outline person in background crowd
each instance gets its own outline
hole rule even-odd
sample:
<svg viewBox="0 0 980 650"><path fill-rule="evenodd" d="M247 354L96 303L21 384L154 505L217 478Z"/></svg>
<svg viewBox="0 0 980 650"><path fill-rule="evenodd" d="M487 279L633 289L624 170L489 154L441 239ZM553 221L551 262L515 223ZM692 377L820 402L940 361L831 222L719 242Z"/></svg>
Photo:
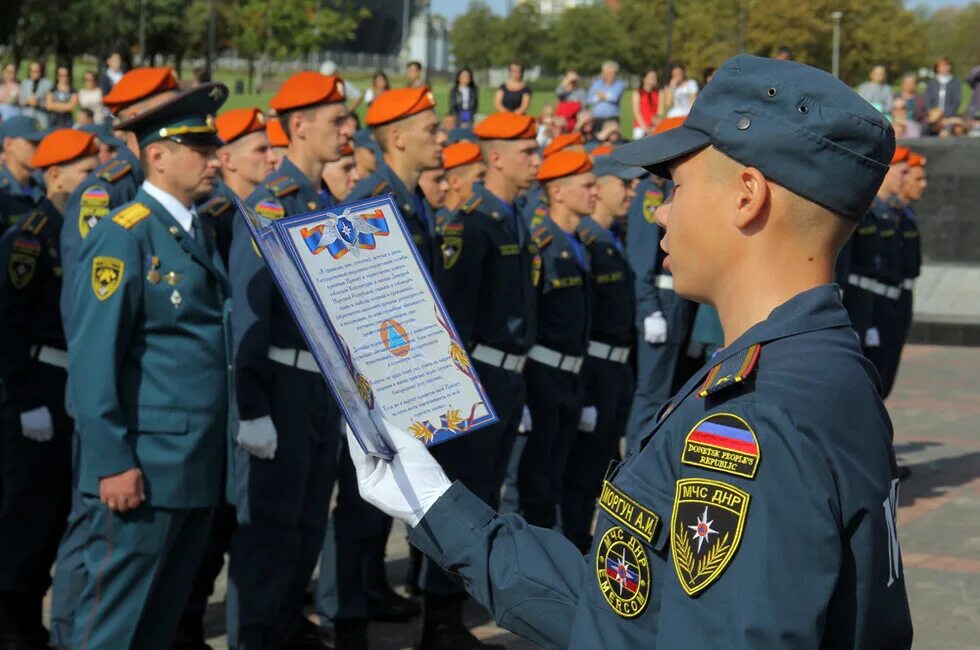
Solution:
<svg viewBox="0 0 980 650"><path fill-rule="evenodd" d="M781 45L777 50L773 58L777 60L788 61L792 61L794 57L791 48L785 45Z"/></svg>
<svg viewBox="0 0 980 650"><path fill-rule="evenodd" d="M587 97L586 91L580 87L580 78L576 70L568 70L560 82L555 91L557 97L559 102L577 102L581 107L585 105Z"/></svg>
<svg viewBox="0 0 980 650"><path fill-rule="evenodd" d="M586 101L599 128L607 121L618 121L620 116L620 102L626 87L625 82L618 78L619 64L611 59L602 64L600 77L594 80L590 87Z"/></svg>
<svg viewBox="0 0 980 650"><path fill-rule="evenodd" d="M368 88L364 94L364 103L368 108L378 96L390 88L388 77L383 71L376 71L372 77L372 85Z"/></svg>
<svg viewBox="0 0 980 650"><path fill-rule="evenodd" d="M83 87L78 90L78 106L91 112L94 123L101 124L105 118L106 110L102 100L103 96L102 89L99 87L95 73L91 71L86 71L83 76Z"/></svg>
<svg viewBox="0 0 980 650"><path fill-rule="evenodd" d="M716 72L716 68L712 67L706 67L703 72L704 85L711 81L714 76Z"/></svg>
<svg viewBox="0 0 980 650"><path fill-rule="evenodd" d="M77 112L76 121L72 128L78 129L82 127L93 125L95 124L93 112L87 108L79 108Z"/></svg>
<svg viewBox="0 0 980 650"><path fill-rule="evenodd" d="M575 125L572 131L580 132L585 142L590 142L596 140L596 123L591 112L583 110L579 112L576 118Z"/></svg>
<svg viewBox="0 0 980 650"><path fill-rule="evenodd" d="M35 210L22 218L0 238L0 330L0 379L9 392L3 403L1 430L3 500L0 506L0 648L15 650L47 647L47 633L42 626L42 600L51 582L50 572L71 504L72 419L65 409L66 343L58 306L62 283L59 236L68 197L97 163L97 147L91 134L62 128L47 135L38 146L30 164L45 175L46 194Z"/></svg>
<svg viewBox="0 0 980 650"><path fill-rule="evenodd" d="M596 135L595 141L608 144L616 144L622 141L622 135L618 121L619 120L607 120Z"/></svg>
<svg viewBox="0 0 980 650"><path fill-rule="evenodd" d="M193 73L191 87L194 88L209 82L211 81L211 76L205 67L198 67L193 70Z"/></svg>
<svg viewBox="0 0 980 650"><path fill-rule="evenodd" d="M8 63L3 67L2 78L0 81L0 121L6 120L20 113L18 106L18 98L20 90L20 84L17 79L17 67L12 63Z"/></svg>
<svg viewBox="0 0 980 650"><path fill-rule="evenodd" d="M112 89L122 78L124 74L121 55L117 52L112 52L106 59L106 68L99 80L99 85L102 91L103 95L107 95Z"/></svg>
<svg viewBox="0 0 980 650"><path fill-rule="evenodd" d="M419 88L425 86L425 81L423 75L423 68L421 63L417 61L410 61L406 66L406 72L407 80L406 87L413 88Z"/></svg>
<svg viewBox="0 0 980 650"><path fill-rule="evenodd" d="M971 69L970 73L966 76L965 81L972 89L972 93L971 100L967 108L966 113L967 119L974 120L980 119L980 64Z"/></svg>
<svg viewBox="0 0 980 650"><path fill-rule="evenodd" d="M358 87L346 80L345 79L344 85L348 108L352 115L356 115L355 111L361 106L364 101L364 96ZM331 60L327 60L322 63L319 68L319 73L329 76L337 75L338 68L335 62Z"/></svg>
<svg viewBox="0 0 980 650"><path fill-rule="evenodd" d="M892 90L887 81L887 73L884 65L875 65L871 70L869 74L869 80L862 83L857 90L858 94L867 101L879 111L885 113L891 109L892 103Z"/></svg>
<svg viewBox="0 0 980 650"><path fill-rule="evenodd" d="M523 79L525 68L522 61L512 61L508 68L509 78L496 90L494 101L494 109L499 112L505 111L517 113L522 115L527 114L530 104L532 91Z"/></svg>
<svg viewBox="0 0 980 650"><path fill-rule="evenodd" d="M953 75L953 63L949 56L941 56L934 65L935 77L927 83L925 95L927 108L929 112L928 119L930 123L932 133L940 133L945 130L949 131L949 125L945 124L947 118L953 118L958 115L962 92L960 80Z"/></svg>
<svg viewBox="0 0 980 650"><path fill-rule="evenodd" d="M924 97L917 92L917 75L913 72L908 72L903 75L900 91L893 100L892 122L896 125L900 123L904 123L904 137L915 138L922 136L923 125L928 123L928 110Z"/></svg>
<svg viewBox="0 0 980 650"><path fill-rule="evenodd" d="M326 163L322 175L323 183L337 202L343 202L356 185L360 178L354 156L354 147L349 141L341 151L341 157L337 160Z"/></svg>
<svg viewBox="0 0 980 650"><path fill-rule="evenodd" d="M78 106L79 100L78 94L72 86L70 73L67 67L59 66L56 72L56 82L45 98L44 105L49 114L49 128L70 128L73 121L73 111Z"/></svg>
<svg viewBox="0 0 980 650"><path fill-rule="evenodd" d="M632 138L635 140L651 134L656 125L659 112L660 91L658 85L657 72L653 69L648 69L643 76L639 87L632 92L632 107L634 118Z"/></svg>
<svg viewBox="0 0 980 650"><path fill-rule="evenodd" d="M42 130L48 128L49 122L48 114L44 106L45 99L52 88L52 82L43 76L44 69L40 61L33 61L29 64L28 73L28 78L21 83L21 88L18 97L22 114L36 119Z"/></svg>
<svg viewBox="0 0 980 650"><path fill-rule="evenodd" d="M685 68L682 64L676 63L671 66L669 83L665 91L666 96L663 105L666 111L666 117L682 117L688 114L697 96L699 89L696 81L687 77Z"/></svg>
<svg viewBox="0 0 980 650"><path fill-rule="evenodd" d="M274 164L274 168L278 168L288 149L288 138L278 118L269 118L266 122L266 133L269 139Z"/></svg>
<svg viewBox="0 0 980 650"><path fill-rule="evenodd" d="M473 78L472 71L468 68L462 68L457 72L455 82L449 92L449 108L452 114L456 116L459 125L468 126L472 125L478 110L479 96L478 88Z"/></svg>
<svg viewBox="0 0 980 650"><path fill-rule="evenodd" d="M443 152L443 161L448 188L445 200L446 208L451 211L455 211L472 197L474 184L484 182L487 170L487 166L483 159L479 145L471 142L459 142L447 146Z"/></svg>

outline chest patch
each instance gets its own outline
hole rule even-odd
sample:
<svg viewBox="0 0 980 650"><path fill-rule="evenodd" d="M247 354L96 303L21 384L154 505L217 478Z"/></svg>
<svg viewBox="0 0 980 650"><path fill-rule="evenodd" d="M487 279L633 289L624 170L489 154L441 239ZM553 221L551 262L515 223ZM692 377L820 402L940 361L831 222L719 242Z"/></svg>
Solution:
<svg viewBox="0 0 980 650"><path fill-rule="evenodd" d="M273 199L267 199L259 202L255 207L255 212L268 219L275 220L282 218L285 214L285 210L281 203Z"/></svg>
<svg viewBox="0 0 980 650"><path fill-rule="evenodd" d="M620 616L628 619L637 617L643 612L649 599L651 585L649 561L646 550L638 539L619 527L612 527L602 537L597 546L595 553L595 566L598 586L603 597L609 606Z"/></svg>
<svg viewBox="0 0 980 650"><path fill-rule="evenodd" d="M719 578L734 556L738 548L744 528L750 497L748 493L725 482L694 478L677 480L671 524L671 551L676 572L681 586L690 597L705 589Z"/></svg>
<svg viewBox="0 0 980 650"><path fill-rule="evenodd" d="M660 517L650 509L642 505L619 488L606 479L603 485L598 505L612 517L648 543L652 543L660 524Z"/></svg>
<svg viewBox="0 0 980 650"><path fill-rule="evenodd" d="M712 414L700 422L688 433L685 439L682 461L685 464L726 473L751 479L755 476L760 460L760 449L756 435L748 423L739 417L728 413Z"/></svg>

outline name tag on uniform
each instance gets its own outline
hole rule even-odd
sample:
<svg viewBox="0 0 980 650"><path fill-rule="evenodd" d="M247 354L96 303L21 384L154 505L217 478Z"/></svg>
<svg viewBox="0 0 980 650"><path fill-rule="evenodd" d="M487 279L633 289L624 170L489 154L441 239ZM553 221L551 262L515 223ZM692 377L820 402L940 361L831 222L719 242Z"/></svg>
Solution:
<svg viewBox="0 0 980 650"><path fill-rule="evenodd" d="M507 244L501 245L498 249L500 255L505 256L510 256L519 254L520 250L520 246L517 244Z"/></svg>
<svg viewBox="0 0 980 650"><path fill-rule="evenodd" d="M581 276L572 276L568 277L551 279L551 284L553 288L568 288L582 285L583 282Z"/></svg>
<svg viewBox="0 0 980 650"><path fill-rule="evenodd" d="M624 525L638 536L651 544L660 524L660 517L650 509L642 505L610 482L605 479L599 501L599 506L612 517Z"/></svg>
<svg viewBox="0 0 980 650"><path fill-rule="evenodd" d="M598 275L594 278L597 284L604 284L608 283L617 282L623 280L624 274L620 271L611 273Z"/></svg>

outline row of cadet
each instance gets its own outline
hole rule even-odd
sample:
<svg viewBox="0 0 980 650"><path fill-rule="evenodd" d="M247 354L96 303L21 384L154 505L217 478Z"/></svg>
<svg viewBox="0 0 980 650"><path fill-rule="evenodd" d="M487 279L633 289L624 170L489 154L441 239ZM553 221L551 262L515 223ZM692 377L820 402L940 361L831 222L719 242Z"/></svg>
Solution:
<svg viewBox="0 0 980 650"><path fill-rule="evenodd" d="M715 313L675 295L655 212L670 194L670 182L611 161L609 146L587 150L579 134L566 134L539 151L533 117L494 113L469 130L440 131L431 93L425 87L390 90L370 105L363 130L346 108L343 80L305 71L288 78L270 103L276 120L253 108L218 112L228 89L211 83L183 92L168 68L142 68L127 73L103 100L116 118L113 130L39 132L32 120L19 116L1 125L5 164L0 174L0 265L0 366L3 394L0 532L0 638L14 648L203 648L206 601L228 554L227 632L231 648L368 647L368 621L406 621L422 613L420 648L487 648L461 622L465 593L458 579L413 553L408 586L422 599L402 597L389 586L383 559L392 521L359 498L338 408L233 202L239 197L263 217L281 218L365 197L392 194L500 419L498 424L432 449L444 469L492 506L519 510L531 524L558 528L585 553L590 549L595 502L608 464L652 427L662 404L725 341ZM874 206L840 258L840 285L863 345L890 389L911 315L911 285L922 257L910 204L925 187L923 158L900 148ZM320 628L303 615L307 585L320 562L315 602ZM41 624L41 603L53 577L50 635ZM677 126L683 118L662 122L660 131Z"/></svg>

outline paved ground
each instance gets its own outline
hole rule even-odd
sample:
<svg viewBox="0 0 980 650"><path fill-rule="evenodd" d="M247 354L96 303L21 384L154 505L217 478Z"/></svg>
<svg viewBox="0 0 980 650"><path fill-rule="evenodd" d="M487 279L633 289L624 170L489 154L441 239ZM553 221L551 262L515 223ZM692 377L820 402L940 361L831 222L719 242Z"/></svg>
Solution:
<svg viewBox="0 0 980 650"><path fill-rule="evenodd" d="M900 537L911 606L916 629L916 650L980 649L980 382L980 348L912 346L906 349L899 380L888 405L895 427L895 444L900 463L912 469L911 477L901 485L899 517ZM379 625L371 629L375 649L388 650L412 647L417 632L415 624L399 625ZM475 605L468 610L468 619L479 636L512 649L533 647L490 623ZM393 584L401 585L407 553L403 529L396 527L389 542L389 571ZM223 610L224 576L209 611L208 624L211 646L224 650Z"/></svg>

